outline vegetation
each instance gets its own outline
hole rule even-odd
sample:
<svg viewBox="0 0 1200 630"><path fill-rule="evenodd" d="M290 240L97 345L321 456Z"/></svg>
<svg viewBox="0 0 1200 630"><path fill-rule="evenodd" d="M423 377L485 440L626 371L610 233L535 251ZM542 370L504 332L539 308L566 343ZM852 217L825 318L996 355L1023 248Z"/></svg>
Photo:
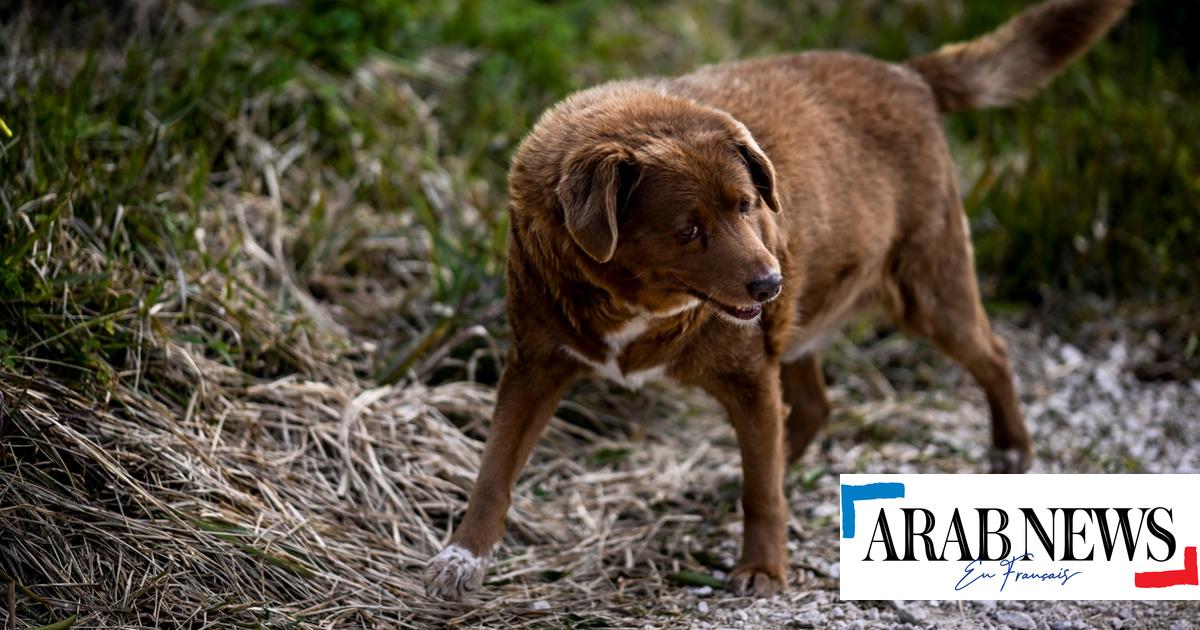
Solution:
<svg viewBox="0 0 1200 630"><path fill-rule="evenodd" d="M611 78L684 72L704 62L818 47L854 48L893 61L989 30L1025 2L768 0L718 3L507 0L409 3L396 0L266 2L163 0L149 3L66 2L51 10L35 2L0 15L0 116L13 133L0 139L0 506L93 501L102 511L170 526L190 541L255 525L245 498L211 504L223 518L188 507L185 493L150 502L144 495L190 483L182 469L161 470L129 434L147 421L165 434L217 447L227 409L261 400L263 384L292 380L370 387L395 383L414 388L463 380L494 382L504 333L501 303L506 226L504 176L510 154L542 109L573 90ZM1087 295L1159 305L1195 305L1200 291L1200 108L1200 48L1182 25L1197 9L1164 0L1140 2L1126 23L1032 103L1010 111L964 114L946 122L960 164L986 296L998 302L1054 307ZM66 583L79 578L0 551L0 581ZM18 618L45 624L64 618L59 598L29 592ZM251 548L286 576L323 569L300 554ZM0 538L49 523L33 507L0 518ZM213 598L192 603L246 622L268 613L232 607ZM379 485L359 498L381 509L397 509ZM425 549L433 532L402 535L410 549ZM123 464L97 455L105 449L142 453ZM1186 329L1176 351L1195 356L1195 334ZM18 479L60 498L19 494ZM468 412L451 405L434 406L451 419ZM246 414L243 439L262 416ZM428 508L444 522L452 508ZM299 402L302 391L272 400ZM47 548L70 542L49 536Z"/></svg>
<svg viewBox="0 0 1200 630"><path fill-rule="evenodd" d="M220 205L228 192L277 186L279 219L297 225L281 244L296 282L308 285L314 273L352 278L379 273L379 265L348 254L364 239L383 239L379 224L330 221L334 206L362 207L426 234L425 299L446 306L432 335L413 347L425 353L458 328L494 311L505 236L503 175L513 147L543 108L572 90L607 78L677 72L721 59L817 47L847 47L894 60L987 30L1023 3L768 2L688 7L685 3L525 2L410 3L376 0L353 10L320 1L281 6L220 2L198 7L164 2L167 19L148 21L149 11L99 9L77 2L64 20L44 12L8 20L0 110L17 135L5 141L0 163L4 200L0 354L11 367L30 362L106 379L121 368L149 307L183 294L189 277L228 273L229 252L204 251L196 237L207 208ZM1084 293L1167 302L1200 295L1194 257L1200 240L1200 171L1195 44L1172 31L1185 7L1146 1L1117 32L1031 103L1016 110L959 115L947 123L961 161L979 263L991 299L1031 303ZM204 322L204 303L193 303L177 315L210 349L263 375L295 368L282 343L257 338L257 330L244 330L236 342ZM413 341L397 331L386 345L403 347ZM400 356L394 368L412 365L417 356ZM274 161L272 183L262 168Z"/></svg>

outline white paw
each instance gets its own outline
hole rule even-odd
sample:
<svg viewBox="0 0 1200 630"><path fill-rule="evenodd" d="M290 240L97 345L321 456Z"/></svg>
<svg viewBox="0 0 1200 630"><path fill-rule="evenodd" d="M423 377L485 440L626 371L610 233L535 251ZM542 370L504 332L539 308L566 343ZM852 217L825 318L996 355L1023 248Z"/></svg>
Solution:
<svg viewBox="0 0 1200 630"><path fill-rule="evenodd" d="M456 544L450 544L428 562L424 574L424 583L427 596L445 600L461 600L465 592L477 589L481 584L486 571L488 557L479 557L465 548Z"/></svg>

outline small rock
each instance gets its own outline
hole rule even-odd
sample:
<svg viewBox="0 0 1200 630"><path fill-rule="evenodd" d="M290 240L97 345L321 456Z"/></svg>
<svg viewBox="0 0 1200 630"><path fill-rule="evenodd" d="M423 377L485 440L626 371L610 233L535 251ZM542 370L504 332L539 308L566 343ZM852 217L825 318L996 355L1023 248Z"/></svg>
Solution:
<svg viewBox="0 0 1200 630"><path fill-rule="evenodd" d="M748 615L744 609L738 609L735 613L739 620L744 621L748 620Z"/></svg>
<svg viewBox="0 0 1200 630"><path fill-rule="evenodd" d="M922 608L914 606L906 607L901 607L897 606L897 613L898 617L901 622L910 623L919 625L924 623L928 618L928 612Z"/></svg>
<svg viewBox="0 0 1200 630"><path fill-rule="evenodd" d="M999 610L993 615L997 622L1018 630L1034 630L1036 623L1031 616L1023 612L1008 610Z"/></svg>
<svg viewBox="0 0 1200 630"><path fill-rule="evenodd" d="M823 627L825 624L825 616L815 609L809 609L796 614L792 619L795 625L802 628Z"/></svg>
<svg viewBox="0 0 1200 630"><path fill-rule="evenodd" d="M709 612L709 608L708 603L704 601L700 601L697 607L700 614L706 614Z"/></svg>
<svg viewBox="0 0 1200 630"><path fill-rule="evenodd" d="M531 606L532 610L548 610L551 606L549 602L545 600L538 600L533 602Z"/></svg>
<svg viewBox="0 0 1200 630"><path fill-rule="evenodd" d="M830 612L830 616L837 619L843 618L845 617L845 613L844 609L839 606L834 606Z"/></svg>
<svg viewBox="0 0 1200 630"><path fill-rule="evenodd" d="M1084 359L1083 354L1076 348L1069 344L1064 344L1060 352L1060 355L1065 365L1073 367L1082 363Z"/></svg>
<svg viewBox="0 0 1200 630"><path fill-rule="evenodd" d="M1120 618L1126 620L1132 619L1134 615L1132 609L1129 607L1124 607L1118 613Z"/></svg>
<svg viewBox="0 0 1200 630"><path fill-rule="evenodd" d="M840 506L836 503L822 503L812 507L810 511L813 518L831 517L840 513Z"/></svg>
<svg viewBox="0 0 1200 630"><path fill-rule="evenodd" d="M693 594L699 597L707 597L713 595L713 587L706 585L690 589Z"/></svg>

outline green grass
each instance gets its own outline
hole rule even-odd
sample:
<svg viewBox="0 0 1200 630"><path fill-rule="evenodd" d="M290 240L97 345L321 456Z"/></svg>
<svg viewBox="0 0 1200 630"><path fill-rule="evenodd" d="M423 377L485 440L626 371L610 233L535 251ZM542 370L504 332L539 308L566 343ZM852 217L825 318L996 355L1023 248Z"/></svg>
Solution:
<svg viewBox="0 0 1200 630"><path fill-rule="evenodd" d="M385 313L350 314L350 325L379 330L386 349L363 369L388 380L404 377L471 323L503 331L495 306L503 293L504 174L511 151L542 109L571 91L610 78L685 71L707 61L817 47L848 47L895 60L986 31L1017 10L1023 2L966 3L802 2L765 0L753 3L473 1L422 3L372 0L353 12L331 2L303 1L285 7L221 1L198 4L200 20L181 20L180 3L162 2L162 19L145 28L120 10L75 3L58 15L41 14L5 25L0 113L15 135L0 139L0 358L5 369L46 371L103 385L134 369L153 334L172 334L208 348L210 355L260 378L312 369L293 349L313 326L294 294L240 295L237 261L246 251L210 251L201 246L214 207L232 224L236 191L273 195L265 165L295 147L272 224L254 232L283 231L278 254L290 276L319 298L321 279L365 279L412 296L391 323ZM1200 126L1197 45L1176 33L1180 10L1171 2L1142 2L1126 24L1031 103L1010 111L960 114L946 123L963 170L980 271L989 299L1027 304L1062 303L1087 293L1123 300L1194 304L1200 288L1195 253L1200 247ZM422 241L411 255L433 265L398 280L370 244L392 237ZM391 83L361 83L357 73L374 63ZM171 330L153 331L154 308L171 311ZM280 315L277 325L259 326L263 307ZM460 358L480 346L467 340L450 353Z"/></svg>

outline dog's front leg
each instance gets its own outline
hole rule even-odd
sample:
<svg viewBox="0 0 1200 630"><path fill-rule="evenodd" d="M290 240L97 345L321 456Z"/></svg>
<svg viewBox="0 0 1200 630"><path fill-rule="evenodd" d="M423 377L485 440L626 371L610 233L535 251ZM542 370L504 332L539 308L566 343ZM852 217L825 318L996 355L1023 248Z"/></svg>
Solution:
<svg viewBox="0 0 1200 630"><path fill-rule="evenodd" d="M512 486L565 391L579 369L567 360L557 358L533 359L519 356L515 351L509 353L507 364L500 381L492 425L483 453L480 469L462 521L452 534L449 544L427 564L424 575L425 592L432 597L455 600L461 599L464 593L480 586L494 547L498 544L504 532L506 514L510 504Z"/></svg>
<svg viewBox="0 0 1200 630"><path fill-rule="evenodd" d="M740 559L730 578L728 587L737 594L769 597L784 589L787 582L788 557L786 544L787 506L783 491L783 480L785 465L783 419L779 366L774 363L743 372L723 375L706 384L705 388L724 405L735 429L741 455L743 474L742 499L744 518L744 540Z"/></svg>

